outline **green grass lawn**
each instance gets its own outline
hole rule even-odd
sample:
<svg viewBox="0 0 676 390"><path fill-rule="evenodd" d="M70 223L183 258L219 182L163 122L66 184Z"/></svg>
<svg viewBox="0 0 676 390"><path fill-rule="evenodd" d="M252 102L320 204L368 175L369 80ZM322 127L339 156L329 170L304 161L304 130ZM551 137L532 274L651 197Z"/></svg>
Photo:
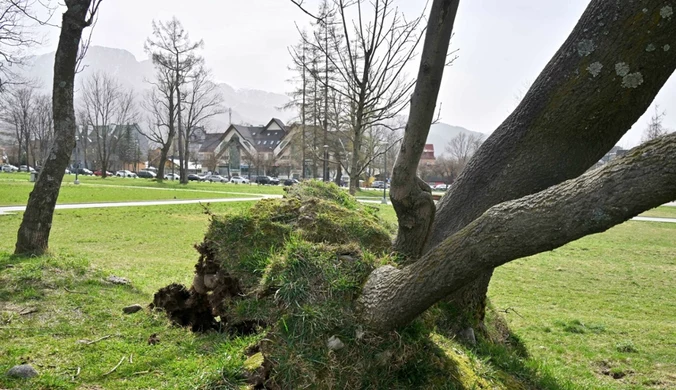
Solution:
<svg viewBox="0 0 676 390"><path fill-rule="evenodd" d="M68 210L55 211L51 242L52 256L19 259L11 255L22 214L0 216L0 388L47 389L84 389L209 388L223 371L236 372L244 361L243 349L260 337L232 338L223 334L196 334L169 325L163 314L145 311L130 315L122 315L122 307L136 303L146 306L157 289L173 282L190 284L197 253L191 246L201 241L209 219L200 205L152 206L153 207ZM561 389L668 389L676 386L676 224L664 223L628 222L601 234L587 237L553 251L511 263L496 270L489 294L495 307L503 311L513 331L524 343L532 357L524 363L554 378ZM29 360L42 374L30 382L11 381L3 375L9 367ZM237 212L253 202L219 203L208 206L213 213ZM125 185L128 181L160 186L145 180L87 178L83 183ZM111 274L131 279L131 286L116 286L104 281ZM375 205L385 220L397 221L391 206ZM226 187L220 184L198 183L191 189ZM152 346L146 342L151 334L158 334L161 343ZM78 340L94 340L111 336L91 345ZM105 375L124 357L124 362L112 373ZM170 189L186 188L170 183L164 183ZM0 181L0 191L10 180ZM155 194L163 191L137 189ZM615 379L603 372L623 377Z"/></svg>
<svg viewBox="0 0 676 390"><path fill-rule="evenodd" d="M283 186L242 185L217 183L190 183L186 185L182 185L175 181L167 181L160 183L148 179L110 178L105 179L89 176L80 176L80 185L73 184L74 175L65 175L58 200L58 204L77 203L113 202L178 199L199 199L245 197L256 195L278 195L283 193ZM28 181L28 174L6 173L0 176L0 206L19 205L25 205L34 184Z"/></svg>
<svg viewBox="0 0 676 390"><path fill-rule="evenodd" d="M496 270L489 293L494 306L509 312L506 316L510 325L517 333L535 359L547 362L556 378L572 378L578 388L641 389L647 388L676 389L676 223L628 222L603 233L586 237L556 250L513 262ZM623 376L616 380L603 372Z"/></svg>
<svg viewBox="0 0 676 390"><path fill-rule="evenodd" d="M641 214L641 216L651 217L672 218L676 218L676 207L672 206L662 206L647 211Z"/></svg>

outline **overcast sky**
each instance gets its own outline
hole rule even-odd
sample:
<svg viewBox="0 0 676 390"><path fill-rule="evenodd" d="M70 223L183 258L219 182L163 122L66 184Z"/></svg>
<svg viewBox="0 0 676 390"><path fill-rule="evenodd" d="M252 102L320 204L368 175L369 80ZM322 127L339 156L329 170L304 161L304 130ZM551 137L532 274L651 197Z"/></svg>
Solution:
<svg viewBox="0 0 676 390"><path fill-rule="evenodd" d="M442 122L486 133L492 132L517 104L517 97L523 94L568 35L586 7L588 0L462 0L458 11L452 48L459 49L457 62L446 70L440 94ZM140 60L147 58L142 44L151 33L151 20L166 20L176 15L194 40L203 39L205 44L203 55L218 81L227 83L237 88L251 88L283 93L291 89L287 81L291 75L287 68L291 61L287 48L299 41L296 26L309 24L309 18L288 0L103 0L92 40L92 44L129 50ZM672 77L654 101L667 113L664 123L670 129L676 129L676 78ZM653 110L653 106L619 143L628 148L637 144ZM409 16L415 16L425 5L425 0L398 0L397 5ZM55 50L59 30L52 28L47 31L47 44L39 51L44 52ZM318 0L305 0L311 10ZM60 15L53 20L60 22Z"/></svg>

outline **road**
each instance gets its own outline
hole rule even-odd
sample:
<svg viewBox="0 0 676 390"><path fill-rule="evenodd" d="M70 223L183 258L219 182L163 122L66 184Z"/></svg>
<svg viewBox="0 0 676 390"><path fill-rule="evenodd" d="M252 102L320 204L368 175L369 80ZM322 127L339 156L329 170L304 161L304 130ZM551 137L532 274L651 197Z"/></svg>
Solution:
<svg viewBox="0 0 676 390"><path fill-rule="evenodd" d="M283 195L247 194L253 197L248 198L224 198L206 199L184 200L137 201L135 202L116 202L94 203L66 204L57 204L55 208L58 210L71 209L105 208L120 207L134 207L153 206L210 203L238 202L259 200L266 198L281 198ZM676 218L640 217L636 217L631 220L639 221L676 223ZM0 208L0 215L10 214L24 211L26 206L4 206ZM381 199L358 199L359 202L377 204L381 203ZM676 202L669 202L663 206L676 207Z"/></svg>

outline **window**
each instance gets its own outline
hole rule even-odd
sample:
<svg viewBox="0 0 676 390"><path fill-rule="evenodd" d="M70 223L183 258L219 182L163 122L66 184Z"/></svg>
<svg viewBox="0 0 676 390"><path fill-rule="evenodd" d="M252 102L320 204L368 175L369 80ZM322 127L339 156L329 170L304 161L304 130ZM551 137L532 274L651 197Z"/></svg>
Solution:
<svg viewBox="0 0 676 390"><path fill-rule="evenodd" d="M260 145L261 143L261 141L258 141L257 144Z"/></svg>
<svg viewBox="0 0 676 390"><path fill-rule="evenodd" d="M263 141L264 146L266 143L267 145L267 141Z"/></svg>

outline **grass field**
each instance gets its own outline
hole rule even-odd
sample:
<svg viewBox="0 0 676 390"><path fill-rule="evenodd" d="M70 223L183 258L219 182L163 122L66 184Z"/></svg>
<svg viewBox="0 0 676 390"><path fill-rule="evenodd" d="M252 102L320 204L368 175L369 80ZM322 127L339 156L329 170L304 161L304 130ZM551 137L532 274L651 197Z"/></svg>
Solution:
<svg viewBox="0 0 676 390"><path fill-rule="evenodd" d="M257 337L233 339L223 334L198 335L169 325L163 315L146 310L132 315L122 315L122 307L136 303L146 306L157 289L172 282L190 284L197 253L191 246L201 240L209 220L200 205L56 211L51 241L52 256L21 258L10 256L22 214L0 216L0 388L49 389L84 389L209 388L223 371L236 372L244 361L243 349ZM531 357L520 363L553 377L555 389L676 389L676 224L628 222L601 234L587 237L556 250L511 263L496 270L489 294L496 309L503 310L511 327L527 348ZM42 375L28 383L8 380L4 373L10 366L26 361L34 365ZM253 202L208 205L213 213L237 212ZM130 278L132 286L116 286L105 281L111 275ZM378 205L385 220L397 221L391 206ZM192 189L227 187L221 184L199 183L188 186ZM126 185L129 179L105 179L114 186ZM150 345L146 342L151 334L159 334L160 344ZM653 210L664 216L674 208L664 207ZM108 337L89 345L79 341ZM124 356L124 361L113 373L107 374ZM154 196L162 191L138 189ZM165 183L169 189L180 189L173 183ZM9 181L0 181L0 191ZM277 190L281 187L260 187Z"/></svg>

